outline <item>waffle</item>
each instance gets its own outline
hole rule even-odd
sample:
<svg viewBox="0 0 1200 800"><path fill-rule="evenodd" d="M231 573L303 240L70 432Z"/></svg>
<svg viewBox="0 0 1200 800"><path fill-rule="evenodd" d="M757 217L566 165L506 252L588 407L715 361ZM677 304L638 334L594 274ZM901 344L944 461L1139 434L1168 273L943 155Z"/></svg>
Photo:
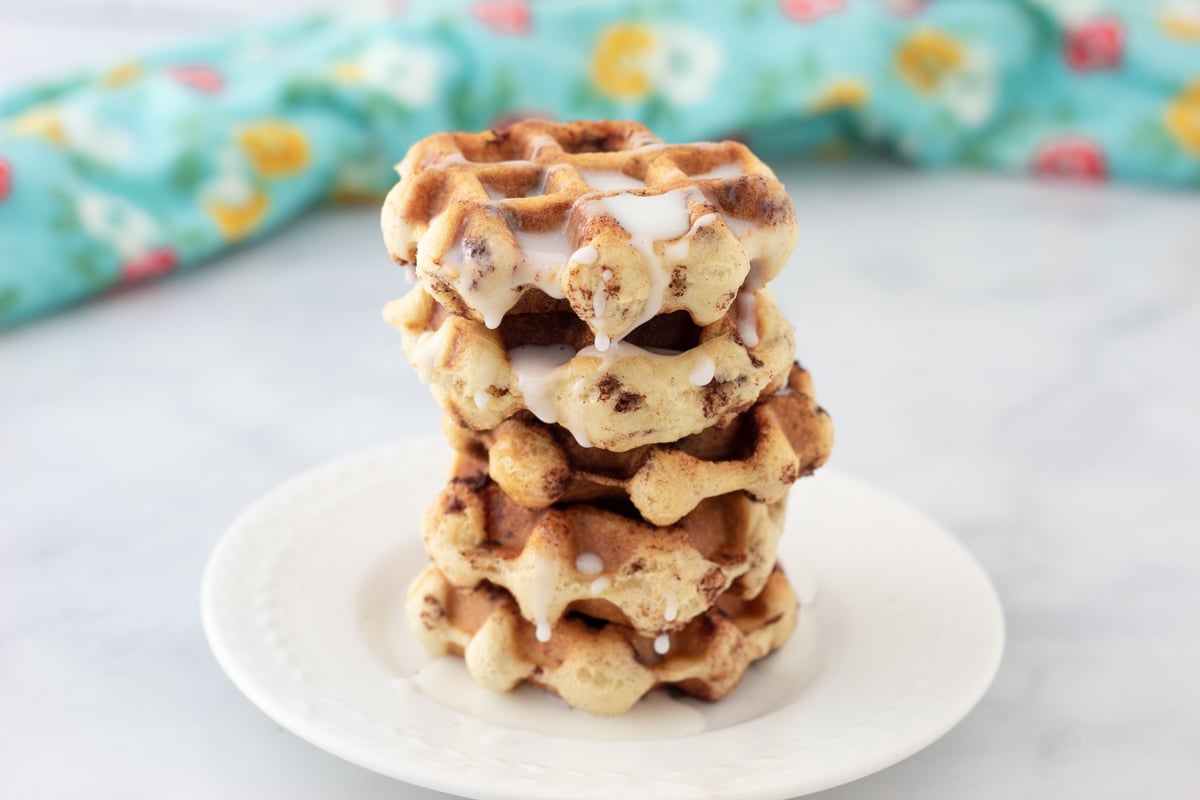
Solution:
<svg viewBox="0 0 1200 800"><path fill-rule="evenodd" d="M761 503L736 492L705 500L672 527L655 527L628 515L633 510L581 504L545 510L528 510L513 502L487 475L487 463L459 456L448 486L427 510L423 524L425 547L435 565L457 586L472 587L485 580L511 592L525 618L535 623L544 637L566 612L576 611L629 626L649 637L678 628L710 607L718 595L727 591L741 597L753 597L761 591L775 562L785 503Z"/></svg>
<svg viewBox="0 0 1200 800"><path fill-rule="evenodd" d="M549 313L509 318L495 331L473 320L449 314L420 286L384 308L384 317L401 332L404 351L443 409L459 423L475 431L486 431L526 409L544 422L557 422L570 432L581 446L623 452L643 445L675 441L713 426L727 424L762 396L785 386L793 355L792 331L766 290L756 293L751 318L756 345L747 347L743 310L732 311L712 325L697 328L683 312L659 316L647 323L629 341L616 344L603 353L588 345L588 329L570 314Z"/></svg>
<svg viewBox="0 0 1200 800"><path fill-rule="evenodd" d="M743 285L752 292L779 273L795 245L796 223L789 197L773 173L742 144L733 142L666 145L636 122L559 122L528 120L502 131L436 134L415 144L397 168L400 178L381 211L384 238L392 259L414 269L433 295L452 312L495 327L531 293L532 310L542 310L550 298L564 298L579 319L587 323L601 349L657 315L683 309L699 326L711 325L726 315Z"/></svg>
<svg viewBox="0 0 1200 800"><path fill-rule="evenodd" d="M575 708L597 714L623 714L654 686L669 685L706 700L717 700L733 690L750 664L781 646L796 626L797 599L782 572L774 571L761 594L751 601L723 594L714 607L667 638L639 636L632 628L579 615L570 615L560 620L548 642L539 641L534 626L522 618L512 597L502 589L484 583L472 589L454 588L435 567L428 567L408 589L407 620L424 646L434 655L463 655L468 670L479 684L494 691L509 691L526 680L554 692Z"/></svg>
<svg viewBox="0 0 1200 800"><path fill-rule="evenodd" d="M541 424L529 414L519 414L489 431L473 431L445 417L444 433L457 451L487 461L489 475L513 501L533 510L564 502L591 502L627 497L645 520L655 525L673 525L704 499L740 490L763 502L781 501L795 479L810 474L826 461L833 443L833 425L827 413L815 402L810 373L795 364L785 389L765 397L725 427L712 427L674 443L642 446L619 454L580 446L559 426Z"/></svg>

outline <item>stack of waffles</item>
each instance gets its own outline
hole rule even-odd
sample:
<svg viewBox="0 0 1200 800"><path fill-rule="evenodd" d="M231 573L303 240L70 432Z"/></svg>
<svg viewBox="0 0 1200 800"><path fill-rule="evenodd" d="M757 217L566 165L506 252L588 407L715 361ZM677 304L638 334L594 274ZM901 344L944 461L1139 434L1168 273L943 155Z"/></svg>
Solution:
<svg viewBox="0 0 1200 800"><path fill-rule="evenodd" d="M749 664L781 646L796 625L797 600L775 559L788 488L823 463L832 444L832 424L815 400L809 375L794 362L792 331L764 285L782 269L794 245L796 225L789 197L769 169L738 142L667 145L633 122L526 122L499 132L438 134L415 144L398 167L400 180L383 207L382 224L389 252L418 285L383 312L402 335L403 350L444 411L444 430L457 455L448 484L426 512L421 532L432 563L410 588L407 618L431 653L460 655L480 685L505 692L528 680L558 694L572 706L599 714L623 713L654 687L667 684L705 699L720 699L736 686Z"/></svg>

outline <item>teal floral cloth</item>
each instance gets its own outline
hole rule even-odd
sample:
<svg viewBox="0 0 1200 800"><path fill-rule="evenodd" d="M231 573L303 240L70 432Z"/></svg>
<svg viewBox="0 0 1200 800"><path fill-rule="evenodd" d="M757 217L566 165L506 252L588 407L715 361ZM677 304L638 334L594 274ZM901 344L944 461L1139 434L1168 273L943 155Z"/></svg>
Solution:
<svg viewBox="0 0 1200 800"><path fill-rule="evenodd" d="M631 118L646 122L668 141L739 137L766 154L788 152L830 157L858 148L880 149L922 166L960 164L1088 180L1125 179L1200 187L1200 0L730 0L723 2L583 0L414 0L393 14L310 18L130 60L97 73L32 87L0 97L0 324L8 324L122 285L197 265L240 242L271 232L312 205L331 199L379 199L395 178L390 168L416 138L444 129L480 129L530 114L560 118Z"/></svg>

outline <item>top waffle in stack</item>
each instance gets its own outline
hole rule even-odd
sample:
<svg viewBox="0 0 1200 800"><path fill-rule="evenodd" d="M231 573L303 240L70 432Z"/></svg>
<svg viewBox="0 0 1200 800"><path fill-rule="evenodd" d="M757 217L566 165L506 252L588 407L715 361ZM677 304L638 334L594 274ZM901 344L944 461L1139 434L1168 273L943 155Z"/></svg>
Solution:
<svg viewBox="0 0 1200 800"><path fill-rule="evenodd" d="M463 427L482 432L527 409L543 422L559 422L584 446L619 451L676 440L731 421L761 397L785 387L793 353L791 330L762 285L777 274L792 249L796 225L788 196L768 168L737 142L665 145L640 125L614 122L556 123L529 120L502 132L438 134L415 145L398 168L402 179L384 204L383 227L390 254L421 278L422 287L389 306L385 316L403 333L406 352L443 407Z"/></svg>
<svg viewBox="0 0 1200 800"><path fill-rule="evenodd" d="M383 232L390 254L398 263L413 266L432 294L450 311L497 328L506 313L549 310L561 298L591 329L601 350L654 316L683 309L699 327L715 323L729 312L743 284L752 293L780 272L794 245L797 228L788 195L770 170L739 142L666 145L639 124L627 122L553 123L531 119L500 132L436 134L416 144L397 168L401 178L383 207Z"/></svg>

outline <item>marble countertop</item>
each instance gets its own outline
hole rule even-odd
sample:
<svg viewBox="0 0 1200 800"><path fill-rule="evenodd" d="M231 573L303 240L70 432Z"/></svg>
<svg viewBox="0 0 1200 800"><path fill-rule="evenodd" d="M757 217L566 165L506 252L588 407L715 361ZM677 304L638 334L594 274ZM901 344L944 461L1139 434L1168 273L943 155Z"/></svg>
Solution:
<svg viewBox="0 0 1200 800"><path fill-rule="evenodd" d="M798 349L839 429L833 463L905 497L956 532L994 577L1008 611L1009 643L998 680L976 711L943 740L906 762L821 798L1193 798L1200 783L1200 645L1193 617L1200 604L1200 197L1129 187L1097 189L964 174L922 175L879 164L836 169L781 165L802 220L801 246L774 288L796 326ZM351 766L293 737L255 709L222 674L206 647L196 605L207 554L239 509L276 483L325 459L388 439L437 430L439 417L377 309L406 286L383 252L373 208L313 212L286 231L199 270L62 313L0 338L0 797L442 798Z"/></svg>

